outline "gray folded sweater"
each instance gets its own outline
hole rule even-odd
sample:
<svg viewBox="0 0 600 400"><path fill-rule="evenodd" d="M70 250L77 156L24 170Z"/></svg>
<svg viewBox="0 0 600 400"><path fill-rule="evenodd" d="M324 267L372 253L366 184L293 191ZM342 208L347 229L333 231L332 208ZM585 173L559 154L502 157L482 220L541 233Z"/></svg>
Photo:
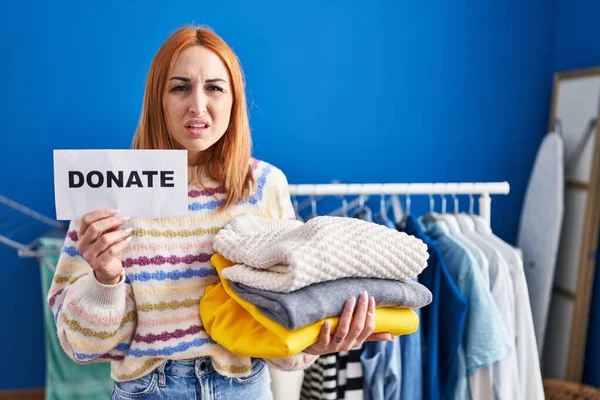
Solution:
<svg viewBox="0 0 600 400"><path fill-rule="evenodd" d="M369 295L374 297L377 307L419 308L428 305L432 300L432 294L426 287L413 280L404 281L373 278L343 278L335 280L316 283L286 294L259 289L242 284L230 281L232 288L240 297L257 306L264 315L291 330L297 329L329 317L340 315L346 301L352 297L357 297L366 289Z"/></svg>

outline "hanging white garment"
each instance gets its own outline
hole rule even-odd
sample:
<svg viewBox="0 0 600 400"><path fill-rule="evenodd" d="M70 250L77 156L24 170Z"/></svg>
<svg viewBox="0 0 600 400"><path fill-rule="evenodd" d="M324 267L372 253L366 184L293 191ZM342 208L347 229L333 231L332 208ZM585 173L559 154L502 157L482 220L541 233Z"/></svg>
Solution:
<svg viewBox="0 0 600 400"><path fill-rule="evenodd" d="M516 250L493 233L487 221L481 217L476 215L471 217L475 220L477 232L482 234L493 243L507 262L513 285L515 300L515 316L516 346L519 374L520 394L522 399L544 399L544 393L539 356L537 348L529 295L521 257Z"/></svg>
<svg viewBox="0 0 600 400"><path fill-rule="evenodd" d="M457 214L456 218L461 228L462 234L468 238L483 251L489 262L490 282L490 290L502 317L506 330L510 336L513 349L508 356L489 367L492 375L493 398L502 399L521 400L518 364L516 353L515 302L513 284L507 262L492 242L475 230L475 222L471 217L465 214Z"/></svg>
<svg viewBox="0 0 600 400"><path fill-rule="evenodd" d="M563 217L564 201L564 180L563 141L561 136L555 133L551 133L546 135L538 151L525 196L520 219L517 243L522 252L524 269L528 287L538 350L540 354L543 347L545 332L558 251Z"/></svg>

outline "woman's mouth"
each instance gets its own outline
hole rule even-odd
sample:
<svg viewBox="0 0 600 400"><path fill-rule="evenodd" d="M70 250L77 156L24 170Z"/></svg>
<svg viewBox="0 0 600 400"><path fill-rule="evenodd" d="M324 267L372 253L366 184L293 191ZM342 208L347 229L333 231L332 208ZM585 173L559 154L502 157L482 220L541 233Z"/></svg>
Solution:
<svg viewBox="0 0 600 400"><path fill-rule="evenodd" d="M187 123L185 126L186 131L193 137L200 137L207 131L210 126L211 125L207 122L200 122L196 123Z"/></svg>

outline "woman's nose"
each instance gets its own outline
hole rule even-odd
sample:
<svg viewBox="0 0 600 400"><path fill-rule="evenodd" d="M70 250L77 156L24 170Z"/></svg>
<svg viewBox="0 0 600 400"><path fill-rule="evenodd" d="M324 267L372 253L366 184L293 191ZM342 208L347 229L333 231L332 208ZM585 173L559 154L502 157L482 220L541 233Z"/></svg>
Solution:
<svg viewBox="0 0 600 400"><path fill-rule="evenodd" d="M206 95L200 90L194 92L191 98L189 109L190 112L196 116L200 116L204 115L207 111L207 102Z"/></svg>

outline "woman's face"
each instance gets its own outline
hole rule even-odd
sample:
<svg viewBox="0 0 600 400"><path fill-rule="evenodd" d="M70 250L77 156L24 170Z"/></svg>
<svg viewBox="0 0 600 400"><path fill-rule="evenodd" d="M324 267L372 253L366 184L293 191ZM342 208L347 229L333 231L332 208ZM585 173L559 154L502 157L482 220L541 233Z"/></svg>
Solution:
<svg viewBox="0 0 600 400"><path fill-rule="evenodd" d="M230 78L226 66L216 53L202 46L195 46L187 47L179 54L172 73L168 78L163 104L168 132L180 148L187 149L189 153L188 158L193 159L201 152L207 150L223 136L229 125L233 99Z"/></svg>

